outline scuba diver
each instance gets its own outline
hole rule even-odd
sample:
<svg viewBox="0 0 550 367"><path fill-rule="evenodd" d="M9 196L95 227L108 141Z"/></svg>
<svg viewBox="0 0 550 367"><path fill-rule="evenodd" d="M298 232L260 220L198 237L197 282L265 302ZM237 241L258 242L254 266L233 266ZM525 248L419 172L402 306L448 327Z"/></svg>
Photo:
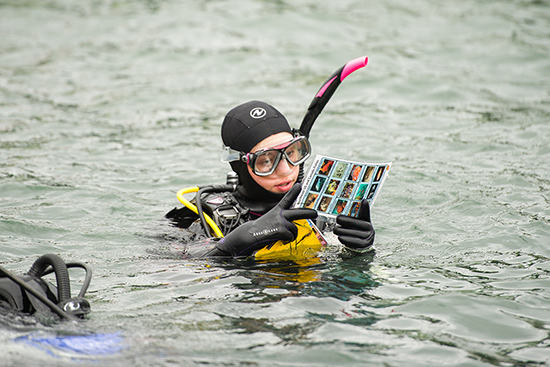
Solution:
<svg viewBox="0 0 550 367"><path fill-rule="evenodd" d="M311 147L306 134L291 128L286 118L273 106L261 101L250 101L234 108L228 112L222 124L221 135L225 149L222 160L230 163L233 172L228 173L228 185L215 185L203 190L198 190L194 203L198 211L193 211L186 206L174 209L165 215L175 226L186 230L186 240L185 257L248 257L278 241L293 241L297 238L298 229L294 221L316 219L317 213L314 209L291 208L301 190L304 163L311 154ZM364 252L370 249L374 241L375 232L371 223L369 205L364 199L357 218L341 215L337 216L333 232L344 246L354 252ZM221 232L215 237L206 223L203 212L212 217Z"/></svg>

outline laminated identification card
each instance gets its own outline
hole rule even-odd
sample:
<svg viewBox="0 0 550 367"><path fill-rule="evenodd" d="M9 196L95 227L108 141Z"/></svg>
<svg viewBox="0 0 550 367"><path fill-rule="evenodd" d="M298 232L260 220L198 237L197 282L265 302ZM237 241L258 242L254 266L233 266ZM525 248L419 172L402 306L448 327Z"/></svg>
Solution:
<svg viewBox="0 0 550 367"><path fill-rule="evenodd" d="M391 163L362 163L317 155L303 181L302 190L296 201L295 207L301 207L315 209L321 215L332 217L342 214L357 217L362 199L367 199L371 208L378 195L391 167Z"/></svg>

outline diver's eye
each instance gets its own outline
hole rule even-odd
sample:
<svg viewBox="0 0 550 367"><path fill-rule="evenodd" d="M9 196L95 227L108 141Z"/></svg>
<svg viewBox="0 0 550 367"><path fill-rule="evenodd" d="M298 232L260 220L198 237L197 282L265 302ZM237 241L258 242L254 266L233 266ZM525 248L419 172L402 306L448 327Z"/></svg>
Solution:
<svg viewBox="0 0 550 367"><path fill-rule="evenodd" d="M255 163L255 169L259 172L269 172L272 168L276 159L278 151L267 151L257 156Z"/></svg>

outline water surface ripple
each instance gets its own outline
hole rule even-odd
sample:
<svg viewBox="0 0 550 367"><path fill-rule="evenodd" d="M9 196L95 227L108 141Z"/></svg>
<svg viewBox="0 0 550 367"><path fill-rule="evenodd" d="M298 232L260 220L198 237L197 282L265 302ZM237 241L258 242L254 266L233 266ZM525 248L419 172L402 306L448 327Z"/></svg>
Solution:
<svg viewBox="0 0 550 367"><path fill-rule="evenodd" d="M38 256L52 251L68 261L86 261L95 271L89 295L92 316L83 323L44 325L31 318L2 314L0 331L2 366L60 365L167 366L178 365L253 366L537 366L550 364L550 168L550 2L546 0L479 1L385 0L379 1L139 0L3 0L0 5L0 264L17 273L25 273ZM328 75L349 60L368 54L369 66L344 82L312 129L314 153L367 161L393 161L391 173L371 213L377 233L375 255L347 259L332 247L319 263L308 266L174 259L160 218L178 203L174 193L185 186L224 182L228 167L219 161L219 130L224 114L235 105L251 99L263 99L278 107L297 128L311 98ZM110 348L86 352L43 342L62 335L110 334Z"/></svg>

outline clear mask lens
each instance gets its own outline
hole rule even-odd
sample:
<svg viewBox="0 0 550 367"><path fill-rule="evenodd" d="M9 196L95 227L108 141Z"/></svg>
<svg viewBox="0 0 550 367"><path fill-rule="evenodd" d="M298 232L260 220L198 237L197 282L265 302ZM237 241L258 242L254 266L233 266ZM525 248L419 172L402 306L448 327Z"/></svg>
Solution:
<svg viewBox="0 0 550 367"><path fill-rule="evenodd" d="M250 155L249 163L255 174L259 176L266 176L272 174L275 170L283 157L293 166L303 163L310 155L311 151L310 145L306 137L298 137L289 142L276 147L263 150Z"/></svg>

